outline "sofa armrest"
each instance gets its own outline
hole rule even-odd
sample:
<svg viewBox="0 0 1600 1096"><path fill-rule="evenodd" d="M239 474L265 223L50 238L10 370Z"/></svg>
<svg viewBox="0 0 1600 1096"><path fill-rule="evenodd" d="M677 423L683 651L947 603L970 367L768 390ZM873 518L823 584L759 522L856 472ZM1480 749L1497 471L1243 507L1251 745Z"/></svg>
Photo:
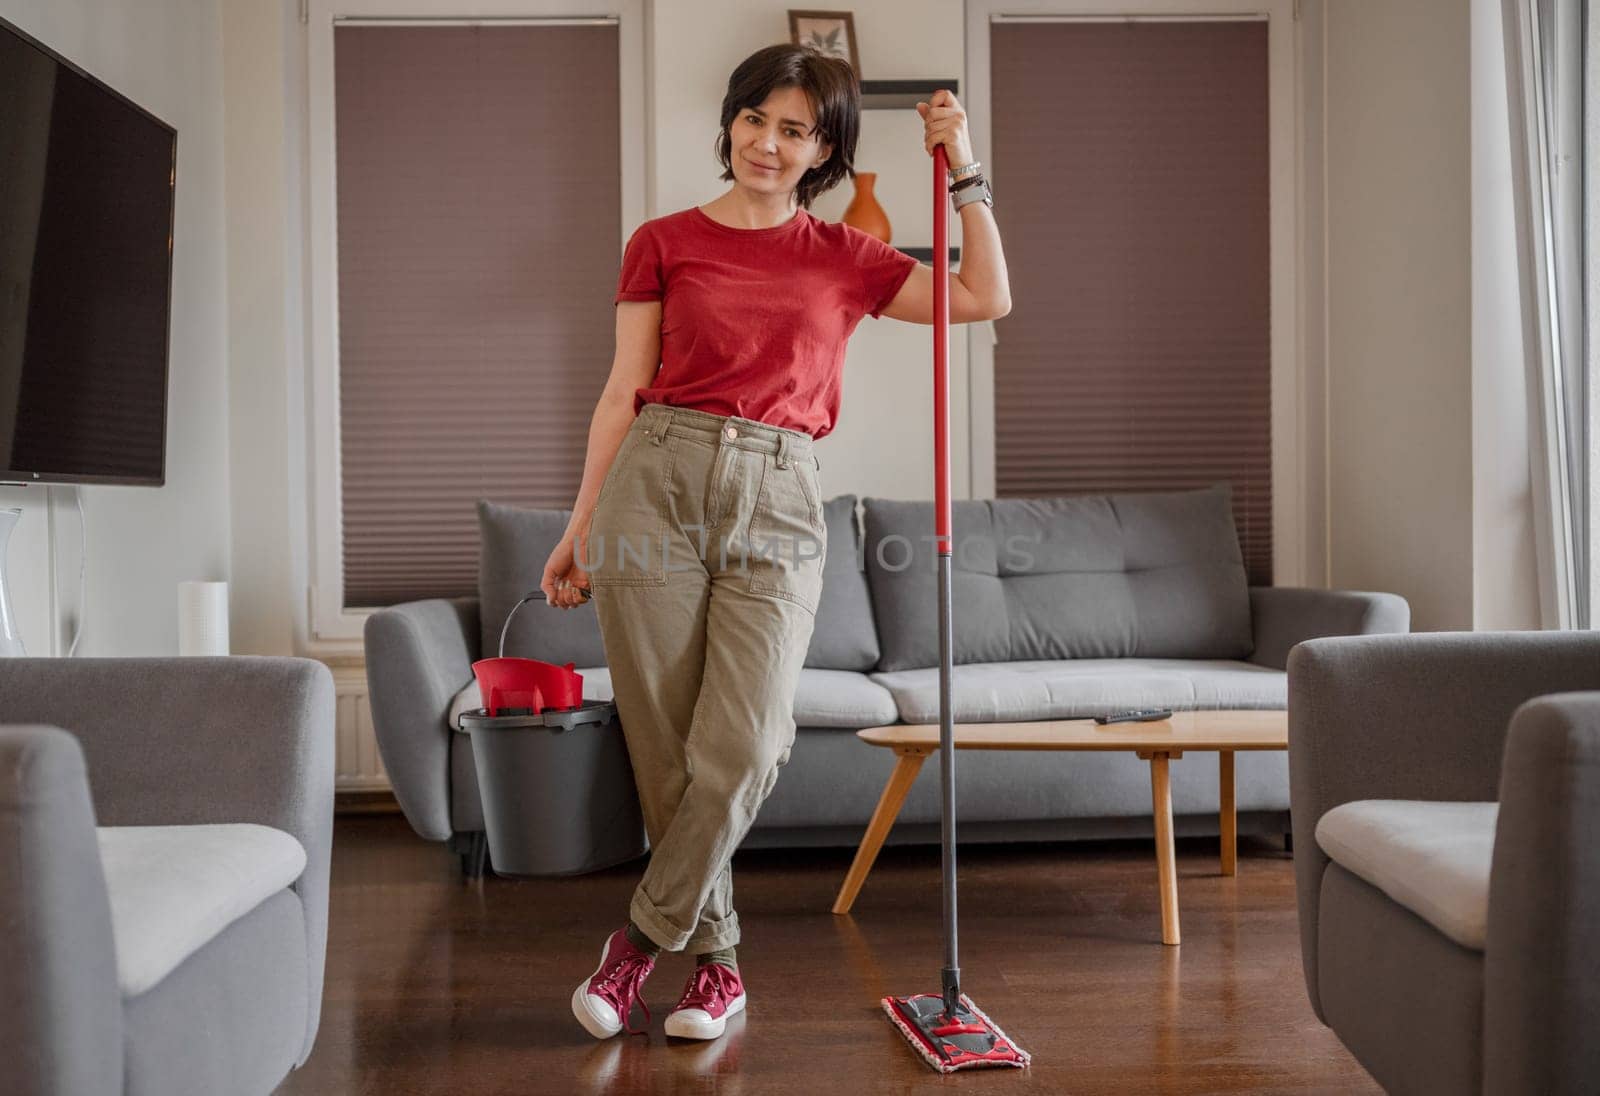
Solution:
<svg viewBox="0 0 1600 1096"><path fill-rule="evenodd" d="M1371 798L1488 801L1496 799L1506 729L1516 708L1531 698L1554 692L1600 687L1600 633L1556 632L1480 633L1426 633L1313 639L1295 646L1288 661L1288 722L1291 816L1295 847L1295 873L1304 966L1312 1004L1321 1016L1316 977L1317 912L1327 860L1314 839L1320 816L1341 803Z"/></svg>
<svg viewBox="0 0 1600 1096"><path fill-rule="evenodd" d="M1286 669L1290 650L1302 640L1330 636L1402 633L1409 632L1409 607L1405 599L1395 594L1288 587L1250 587L1250 599L1254 649L1249 662L1281 670Z"/></svg>
<svg viewBox="0 0 1600 1096"><path fill-rule="evenodd" d="M396 798L416 834L439 842L452 836L450 789L450 729L447 717L452 698L473 678L472 663L477 660L480 643L478 599L471 598L423 600L376 611L367 618L364 634L368 693L377 743Z"/></svg>
<svg viewBox="0 0 1600 1096"><path fill-rule="evenodd" d="M122 1093L122 1015L110 911L82 750L70 733L48 726L0 726L0 1027L6 1047L5 1091L35 1096L82 1093L86 1096L109 1096Z"/></svg>
<svg viewBox="0 0 1600 1096"><path fill-rule="evenodd" d="M103 826L254 822L292 834L306 850L307 867L294 886L305 912L310 980L307 1038L301 1057L308 1055L319 1023L326 943L335 764L335 702L332 675L324 664L300 657L0 658L0 709L10 721L55 724L75 735L86 759L95 814Z"/></svg>
<svg viewBox="0 0 1600 1096"><path fill-rule="evenodd" d="M1575 1093L1592 1091L1600 1076L1600 984L1594 976L1600 969L1600 864L1594 843L1600 832L1600 691L1543 696L1518 708L1508 734L1500 786L1500 806L1491 876L1485 968L1485 1091L1491 1093Z"/></svg>

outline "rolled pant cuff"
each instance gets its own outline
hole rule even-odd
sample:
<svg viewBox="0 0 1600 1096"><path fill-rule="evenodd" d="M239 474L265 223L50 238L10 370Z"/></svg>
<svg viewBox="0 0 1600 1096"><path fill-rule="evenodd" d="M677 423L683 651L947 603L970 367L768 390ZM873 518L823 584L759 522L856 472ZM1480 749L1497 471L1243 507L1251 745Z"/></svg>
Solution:
<svg viewBox="0 0 1600 1096"><path fill-rule="evenodd" d="M630 918L641 931L660 947L669 952L678 952L693 944L697 954L738 945L740 937L739 923L736 912L721 921L710 923L697 934L690 930L681 930L664 916L640 893L636 893L630 904Z"/></svg>
<svg viewBox="0 0 1600 1096"><path fill-rule="evenodd" d="M737 913L730 913L727 918L713 922L703 922L696 932L687 942L684 950L696 955L700 955L737 946L742 938Z"/></svg>

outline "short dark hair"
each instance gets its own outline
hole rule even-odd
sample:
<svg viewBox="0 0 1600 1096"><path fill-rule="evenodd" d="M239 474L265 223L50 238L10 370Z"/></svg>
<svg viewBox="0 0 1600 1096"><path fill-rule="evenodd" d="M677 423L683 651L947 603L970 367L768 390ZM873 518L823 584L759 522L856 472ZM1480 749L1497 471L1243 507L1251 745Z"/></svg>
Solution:
<svg viewBox="0 0 1600 1096"><path fill-rule="evenodd" d="M819 167L807 170L795 188L800 206L808 208L813 200L848 176L854 178L853 163L859 130L860 94L855 72L848 62L827 56L810 47L781 44L763 48L742 61L730 76L721 111L721 129L715 149L724 171L720 179L732 181L730 128L734 119L744 109L760 107L774 90L796 86L805 92L817 117L815 131L833 150L828 160Z"/></svg>

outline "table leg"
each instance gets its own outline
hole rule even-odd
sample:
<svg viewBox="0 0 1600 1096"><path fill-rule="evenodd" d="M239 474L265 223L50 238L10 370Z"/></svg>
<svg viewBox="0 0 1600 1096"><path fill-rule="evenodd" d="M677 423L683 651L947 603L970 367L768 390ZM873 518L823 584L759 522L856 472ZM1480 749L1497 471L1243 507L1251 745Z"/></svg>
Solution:
<svg viewBox="0 0 1600 1096"><path fill-rule="evenodd" d="M1169 762L1171 754L1164 752L1152 752L1144 755L1150 763L1154 821L1162 922L1162 943L1168 945L1179 945L1180 939L1174 840L1169 775Z"/></svg>
<svg viewBox="0 0 1600 1096"><path fill-rule="evenodd" d="M1221 873L1225 876L1234 876L1236 872L1236 861L1237 847L1235 759L1234 751L1219 751L1219 787L1221 854Z"/></svg>
<svg viewBox="0 0 1600 1096"><path fill-rule="evenodd" d="M896 765L882 794L832 909L833 914L845 914L849 912L880 850L927 755L927 751L899 752Z"/></svg>

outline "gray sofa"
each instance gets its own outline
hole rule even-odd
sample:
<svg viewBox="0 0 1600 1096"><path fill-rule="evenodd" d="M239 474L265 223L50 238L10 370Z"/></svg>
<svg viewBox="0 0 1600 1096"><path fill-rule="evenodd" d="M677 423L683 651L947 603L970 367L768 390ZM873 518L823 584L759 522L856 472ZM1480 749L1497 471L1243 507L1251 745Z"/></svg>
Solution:
<svg viewBox="0 0 1600 1096"><path fill-rule="evenodd" d="M965 500L953 503L954 715L957 722L1068 718L1127 708L1284 708L1286 658L1292 645L1311 636L1405 631L1409 608L1396 595L1248 587L1226 488L1190 492L1070 498ZM792 756L744 846L857 844L893 765L892 753L860 743L852 732L868 725L938 721L933 503L867 499L846 495L825 504L828 538L824 588L795 706L797 734ZM537 586L542 565L566 526L567 512L512 509L485 502L479 506L483 538L479 597L413 602L372 613L365 632L369 697L380 751L400 805L419 836L453 843L469 873L481 865L482 816L470 737L455 730L458 712L480 705L470 664L495 650L508 609ZM1131 754L1026 754L973 751L963 756L957 798L964 841L1147 835L1152 832L1148 771ZM600 634L592 607L565 611L532 601L513 617L505 653L578 666L589 698L611 698ZM1288 772L1282 753L1251 753L1236 761L1240 831L1287 833ZM1194 754L1173 765L1173 799L1178 833L1217 833L1216 762ZM937 841L937 766L927 766L906 801L890 842Z"/></svg>
<svg viewBox="0 0 1600 1096"><path fill-rule="evenodd" d="M1314 1010L1390 1093L1578 1094L1600 1092L1600 872L1600 632L1426 634L1314 640L1295 649L1289 664L1289 719L1296 882L1305 977Z"/></svg>
<svg viewBox="0 0 1600 1096"><path fill-rule="evenodd" d="M327 926L334 769L334 695L331 674L322 664L299 658L0 659L0 925L0 1091L17 1096L207 1095L269 1093L311 1053L320 1018Z"/></svg>

